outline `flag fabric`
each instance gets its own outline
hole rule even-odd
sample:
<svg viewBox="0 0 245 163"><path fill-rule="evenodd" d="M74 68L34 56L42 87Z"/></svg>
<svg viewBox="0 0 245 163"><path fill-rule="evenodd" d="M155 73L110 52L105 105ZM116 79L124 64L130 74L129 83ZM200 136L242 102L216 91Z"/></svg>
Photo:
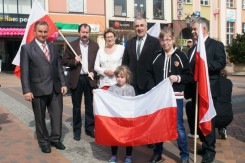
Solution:
<svg viewBox="0 0 245 163"><path fill-rule="evenodd" d="M49 26L49 30L47 38L48 41L52 41L56 38L58 37L58 32L57 34L58 29L55 25L51 19L46 13L39 3L35 0L34 0L33 4L28 20L25 30L25 31L21 44L17 53L12 63L12 64L16 65L14 72L15 75L20 78L20 54L21 46L32 41L35 38L34 27L36 21L46 21Z"/></svg>
<svg viewBox="0 0 245 163"><path fill-rule="evenodd" d="M160 23L158 22L156 22L147 32L148 34L154 37L158 38L161 31Z"/></svg>
<svg viewBox="0 0 245 163"><path fill-rule="evenodd" d="M132 97L130 96L119 96L111 92L100 89L96 89L94 92L94 102L95 124L95 143L110 146L135 146L147 144L151 144L159 142L164 142L170 140L174 140L178 138L177 129L177 108L176 101L170 80L166 79L160 83L150 91L144 94L137 96Z"/></svg>
<svg viewBox="0 0 245 163"><path fill-rule="evenodd" d="M216 112L213 103L210 87L208 69L206 53L203 36L202 30L202 26L200 23L199 27L198 40L196 56L195 69L194 80L198 83L199 107L199 127L202 132L205 136L209 134L211 132L212 128L212 123L211 121L214 116L216 116Z"/></svg>

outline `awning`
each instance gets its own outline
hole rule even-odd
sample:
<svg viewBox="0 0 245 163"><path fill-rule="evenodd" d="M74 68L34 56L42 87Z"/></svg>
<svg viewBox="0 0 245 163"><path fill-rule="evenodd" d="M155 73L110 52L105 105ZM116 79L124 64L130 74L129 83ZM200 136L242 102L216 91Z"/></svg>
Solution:
<svg viewBox="0 0 245 163"><path fill-rule="evenodd" d="M60 31L65 32L78 32L78 28L80 24L75 24L65 23L59 22L55 22L55 24ZM91 28L91 33L96 33L100 31L100 25L98 24L89 24Z"/></svg>
<svg viewBox="0 0 245 163"><path fill-rule="evenodd" d="M23 36L24 35L25 29L23 28L0 28L0 36Z"/></svg>

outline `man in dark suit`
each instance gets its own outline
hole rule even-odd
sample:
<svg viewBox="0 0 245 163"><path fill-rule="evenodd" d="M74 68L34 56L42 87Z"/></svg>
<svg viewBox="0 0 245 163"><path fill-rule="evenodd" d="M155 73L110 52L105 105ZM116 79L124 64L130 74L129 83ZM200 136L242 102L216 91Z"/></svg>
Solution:
<svg viewBox="0 0 245 163"><path fill-rule="evenodd" d="M128 41L126 45L123 57L122 62L123 65L127 65L132 72L133 74L133 82L132 84L135 89L136 95L142 94L148 92L147 83L146 67L152 63L153 58L153 54L157 51L161 49L160 43L158 39L147 34L147 22L142 18L136 18L134 21L134 26L135 32L137 36Z"/></svg>
<svg viewBox="0 0 245 163"><path fill-rule="evenodd" d="M97 43L89 39L91 28L88 24L81 24L78 29L79 37L78 39L70 43L71 46L77 54L77 56L72 52L70 48L67 48L63 56L62 62L64 66L70 67L70 80L69 82L72 94L73 114L73 126L74 140L80 141L81 137L81 128L82 126L81 109L82 96L84 92L85 104L85 130L86 134L94 138L94 121L93 106L92 104L93 100L93 96L92 91L93 87L90 85L89 76L95 77L94 65L97 53L99 47ZM82 62L83 66L79 63Z"/></svg>
<svg viewBox="0 0 245 163"><path fill-rule="evenodd" d="M207 19L200 17L195 20L192 24L192 32L194 40L198 40L199 23L200 24L202 24L203 36L205 43L206 54L207 58L207 62L209 75L210 85L214 106L216 107L217 103L217 98L219 95L219 82L220 72L226 65L226 58L225 51L223 43L220 42L210 38L208 35L209 27L209 22ZM202 149L197 152L203 155L202 163L208 163L213 161L215 157L216 152L215 151L215 145L216 141L215 134L215 122L213 118L212 121L212 129L211 133L206 136L205 136L199 131L200 140L203 142L202 145ZM186 86L185 94L189 96L192 100L193 106L195 106L195 83L193 83L193 87L189 90ZM194 74L195 62L195 53L190 52L191 56L189 56L189 61L193 72ZM195 45L193 48L194 52L195 50ZM195 110L195 108L193 108L193 113ZM190 118L194 119L194 116Z"/></svg>
<svg viewBox="0 0 245 163"><path fill-rule="evenodd" d="M39 21L35 23L34 30L36 37L31 43L26 44L21 47L20 59L21 75L21 80L22 88L25 100L31 101L35 117L36 131L38 142L41 148L42 152L46 153L50 153L51 151L50 145L54 145L57 149L64 150L65 146L60 142L62 130L62 121L63 103L62 94L64 94L68 91L65 85L65 80L63 70L60 59L58 48L55 44L46 41L48 33L48 24L43 21ZM51 133L49 136L46 126L45 120L46 108L47 108L50 116L51 122Z"/></svg>

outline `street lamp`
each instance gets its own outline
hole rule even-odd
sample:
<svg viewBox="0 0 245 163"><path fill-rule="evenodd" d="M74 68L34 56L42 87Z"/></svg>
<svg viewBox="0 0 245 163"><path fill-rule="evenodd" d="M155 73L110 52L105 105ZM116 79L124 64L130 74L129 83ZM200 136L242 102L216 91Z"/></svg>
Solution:
<svg viewBox="0 0 245 163"><path fill-rule="evenodd" d="M187 28L190 28L191 17L189 17L189 15L184 19L186 20Z"/></svg>

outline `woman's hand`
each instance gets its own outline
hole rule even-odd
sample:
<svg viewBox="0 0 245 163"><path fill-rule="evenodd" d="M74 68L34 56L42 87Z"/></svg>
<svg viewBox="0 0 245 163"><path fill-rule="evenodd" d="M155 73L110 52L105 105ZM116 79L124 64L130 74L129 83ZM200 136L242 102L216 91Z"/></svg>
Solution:
<svg viewBox="0 0 245 163"><path fill-rule="evenodd" d="M179 82L179 76L177 75L171 75L169 78L172 83Z"/></svg>
<svg viewBox="0 0 245 163"><path fill-rule="evenodd" d="M111 77L114 75L114 71L109 69L110 70L106 70L105 69L104 74Z"/></svg>

